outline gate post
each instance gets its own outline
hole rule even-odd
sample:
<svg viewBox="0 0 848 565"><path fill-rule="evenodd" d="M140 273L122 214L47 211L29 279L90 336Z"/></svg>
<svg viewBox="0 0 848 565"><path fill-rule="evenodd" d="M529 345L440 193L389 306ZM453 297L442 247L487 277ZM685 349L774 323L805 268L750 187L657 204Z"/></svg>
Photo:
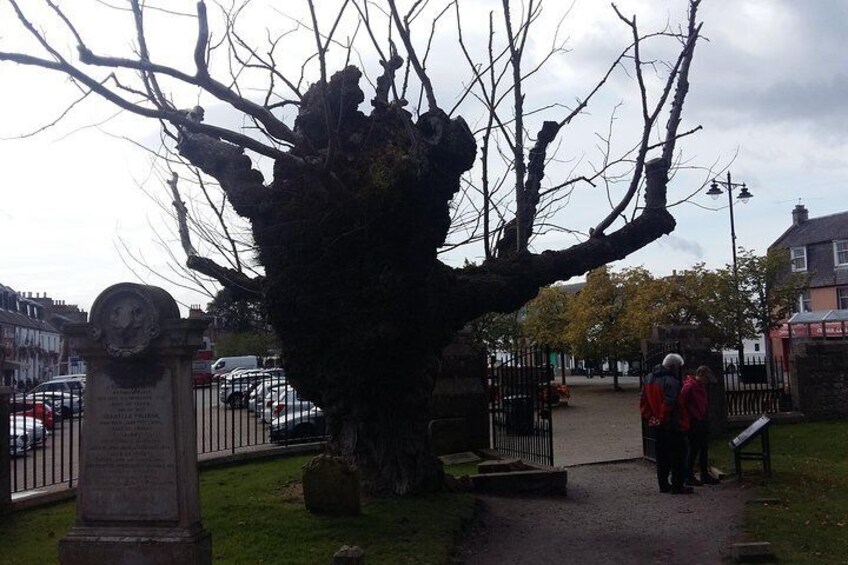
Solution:
<svg viewBox="0 0 848 565"><path fill-rule="evenodd" d="M9 433L10 387L0 386L0 516L11 510L11 483Z"/></svg>
<svg viewBox="0 0 848 565"><path fill-rule="evenodd" d="M484 388L487 377L487 365L485 349L474 344L466 335L461 334L442 351L442 367L435 379L429 432L432 447L436 455L441 455L490 448L488 403Z"/></svg>

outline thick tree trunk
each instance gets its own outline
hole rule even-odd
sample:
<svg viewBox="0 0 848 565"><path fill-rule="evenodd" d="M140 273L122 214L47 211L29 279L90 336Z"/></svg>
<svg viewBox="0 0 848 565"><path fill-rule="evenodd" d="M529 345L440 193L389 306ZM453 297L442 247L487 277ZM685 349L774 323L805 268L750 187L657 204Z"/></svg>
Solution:
<svg viewBox="0 0 848 565"><path fill-rule="evenodd" d="M428 430L433 379L429 375L420 373L423 368L406 363L398 367L386 367L390 383L377 388L369 386L348 391L348 398L340 398L327 407L331 451L353 461L362 472L363 484L369 492L380 494L403 494L441 489L443 481L442 465L433 454L430 446Z"/></svg>
<svg viewBox="0 0 848 565"><path fill-rule="evenodd" d="M265 269L262 293L270 320L280 338L289 378L303 396L318 404L328 415L331 449L357 463L371 492L404 494L439 488L442 476L439 462L432 454L427 433L431 393L441 351L465 323L489 311L512 312L536 295L540 287L623 257L674 228L674 220L665 209L666 162L648 163L645 211L625 227L566 250L535 255L525 252L456 271L439 262L436 251L444 244L450 225L450 203L460 187L460 176L472 166L477 145L465 122L433 109L415 122L401 106L378 103L368 117L358 109L364 97L357 85L361 73L353 66L335 74L327 85L313 84L302 100L294 132L298 141L286 158L275 162L273 182L268 186L240 149L205 135L184 133L178 146L182 154L221 183L237 212L251 220L259 260ZM236 291L246 285L233 278Z"/></svg>
<svg viewBox="0 0 848 565"><path fill-rule="evenodd" d="M446 314L453 274L438 261L436 251L444 243L450 224L449 203L459 188L460 175L472 166L476 148L473 136L462 120L451 120L438 111L423 115L415 124L402 106L377 104L369 117L358 111L363 96L357 85L361 73L350 66L332 77L323 94L319 84L312 87L302 101L294 132L306 141L291 151L315 166L304 168L277 162L274 181L259 201L252 197L239 209L250 216L260 260L266 271L264 297L272 324L280 336L287 372L300 393L322 407L328 418L331 449L356 463L370 492L403 494L441 488L442 467L430 449L428 434L431 392L440 353L460 323ZM333 146L333 166L324 167L328 146ZM327 132L326 123L337 124L335 131ZM325 108L332 109L329 121L324 116ZM242 170L239 178L253 178Z"/></svg>

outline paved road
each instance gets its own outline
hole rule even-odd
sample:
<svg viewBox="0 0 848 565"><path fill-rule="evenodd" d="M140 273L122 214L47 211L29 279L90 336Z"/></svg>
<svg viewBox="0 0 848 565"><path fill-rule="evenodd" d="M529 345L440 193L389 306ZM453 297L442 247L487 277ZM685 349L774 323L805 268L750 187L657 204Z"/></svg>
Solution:
<svg viewBox="0 0 848 565"><path fill-rule="evenodd" d="M638 377L625 377L618 380L623 391L613 391L613 379L609 377L588 379L584 377L566 377L572 394L567 406L556 407L553 412L554 438L554 465L559 466L569 466L640 457L642 453L641 427L638 406L639 390Z"/></svg>
<svg viewBox="0 0 848 565"><path fill-rule="evenodd" d="M555 465L568 467L568 496L562 498L481 496L482 513L457 561L469 565L525 565L598 564L715 565L727 563L730 544L740 536L743 508L751 493L730 479L715 487L700 487L694 495L676 496L658 493L653 465L641 460L641 429L638 412L638 381L634 378L621 378L622 392L612 391L612 378L567 377L572 396L568 407L556 408L554 414L555 446Z"/></svg>

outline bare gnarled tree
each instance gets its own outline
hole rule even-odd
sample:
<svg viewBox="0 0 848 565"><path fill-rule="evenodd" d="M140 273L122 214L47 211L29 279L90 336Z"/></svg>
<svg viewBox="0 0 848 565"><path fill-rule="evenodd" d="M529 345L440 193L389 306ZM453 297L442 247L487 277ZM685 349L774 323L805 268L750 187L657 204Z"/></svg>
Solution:
<svg viewBox="0 0 848 565"><path fill-rule="evenodd" d="M368 487L375 492L409 493L441 487L443 473L427 442L430 398L441 350L466 323L488 312L511 312L536 295L540 288L626 256L673 230L676 223L667 208L666 189L679 132L691 61L701 28L696 19L699 0L688 0L688 21L679 29L645 34L614 5L612 9L631 37L618 56L571 110L554 103L542 109L557 118L542 122L536 133L526 131L540 108L528 109L525 82L562 48L554 42L547 57L531 61L527 53L542 11L540 0L494 3L488 18L488 43L479 62L466 39L461 1L408 1L338 0L329 18L309 0L301 20L277 11L278 16L307 34L314 47L294 75L282 47L289 33L260 31L247 37L237 24L244 8L216 10L213 27L204 1L196 3L193 68L186 70L153 59L153 36L146 36L144 1L130 0L126 12L136 49L132 58L103 55L88 45L70 15L51 0L44 0L50 20L31 22L28 4L7 0L21 25L34 38L41 52L1 51L0 60L66 74L86 95L92 93L128 112L160 121L179 156L219 185L232 209L249 223L262 276L253 276L239 260L225 264L199 253L192 244L188 210L183 204L176 175L169 182L188 266L243 295L262 299L281 341L290 379L302 394L325 409L332 450L359 464ZM642 129L624 156L609 157L589 174L544 181L559 133L580 115L616 70L631 73L641 103ZM575 184L601 180L614 163L627 163L630 182L584 240L566 249L532 252L531 241ZM429 71L437 22L442 30L455 21L457 61L466 61L470 72L456 106L447 108ZM675 43L677 55L662 68L659 92L652 96L642 70L658 63L642 61L643 44L655 40ZM485 248L483 262L454 269L438 259L440 251L460 243L477 241ZM195 100L224 104L245 118L246 128L217 126ZM367 105L362 71L349 60L377 59L382 69ZM487 114L475 133L457 113L476 99ZM77 47L77 58L63 52L57 37L63 30ZM473 182L468 174L480 158L480 179ZM425 41L415 41L413 31L429 31ZM265 77L261 90L245 77ZM236 249L224 239L218 250ZM212 76L223 67L225 79ZM157 18L169 15L159 7Z"/></svg>

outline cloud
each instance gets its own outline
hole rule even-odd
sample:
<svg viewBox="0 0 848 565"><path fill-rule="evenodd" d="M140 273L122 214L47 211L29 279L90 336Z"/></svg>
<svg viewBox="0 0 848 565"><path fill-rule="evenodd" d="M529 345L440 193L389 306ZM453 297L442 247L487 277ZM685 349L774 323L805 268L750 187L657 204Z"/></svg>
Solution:
<svg viewBox="0 0 848 565"><path fill-rule="evenodd" d="M812 3L801 3L784 0L743 0L731 3L726 0L707 7L705 36L708 40L699 45L694 68L692 103L698 120L726 126L751 126L787 124L835 139L845 139L848 122L848 77L844 65L845 31L848 27L848 4L835 0L823 0ZM731 12L738 17L717 19L717 15Z"/></svg>
<svg viewBox="0 0 848 565"><path fill-rule="evenodd" d="M669 248L674 251L680 252L686 255L690 255L695 262L702 260L704 256L704 251L702 247L699 243L676 236L672 234L667 237L660 240L660 244Z"/></svg>

